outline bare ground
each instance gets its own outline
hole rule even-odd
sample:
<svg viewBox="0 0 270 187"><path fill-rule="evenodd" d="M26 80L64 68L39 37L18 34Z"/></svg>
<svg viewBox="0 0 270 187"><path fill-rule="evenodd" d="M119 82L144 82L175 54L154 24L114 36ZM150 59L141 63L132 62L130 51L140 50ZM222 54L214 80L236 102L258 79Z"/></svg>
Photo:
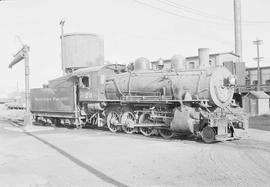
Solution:
<svg viewBox="0 0 270 187"><path fill-rule="evenodd" d="M249 127L251 128L263 130L268 131L270 131L270 115L261 115L263 116L258 116L250 117L249 120Z"/></svg>
<svg viewBox="0 0 270 187"><path fill-rule="evenodd" d="M172 140L165 140L157 137L147 138L140 135L127 135L122 133L114 134L108 131L104 131L93 129L84 129L78 130L61 128L45 131L30 131L26 132L5 120L0 122L0 186L269 186L270 182L270 132L254 129L250 129L247 137L243 139L235 141L220 142L213 144L205 144L192 138L182 137L178 137Z"/></svg>

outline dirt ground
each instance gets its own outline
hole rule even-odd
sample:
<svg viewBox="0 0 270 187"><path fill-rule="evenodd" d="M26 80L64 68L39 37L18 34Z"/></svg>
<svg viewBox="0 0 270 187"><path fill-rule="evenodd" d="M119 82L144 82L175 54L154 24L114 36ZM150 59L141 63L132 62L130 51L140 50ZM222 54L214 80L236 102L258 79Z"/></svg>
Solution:
<svg viewBox="0 0 270 187"><path fill-rule="evenodd" d="M250 129L246 138L240 140L206 144L191 138L180 137L170 140L166 140L157 137L149 138L139 135L128 135L123 133L113 134L108 131L92 129L80 129L82 130L60 128L44 130L43 128L24 131L5 119L0 122L0 186L270 186L270 132L256 129Z"/></svg>
<svg viewBox="0 0 270 187"><path fill-rule="evenodd" d="M263 115L261 116L250 117L249 120L249 127L251 128L263 130L268 131L270 131L270 115Z"/></svg>

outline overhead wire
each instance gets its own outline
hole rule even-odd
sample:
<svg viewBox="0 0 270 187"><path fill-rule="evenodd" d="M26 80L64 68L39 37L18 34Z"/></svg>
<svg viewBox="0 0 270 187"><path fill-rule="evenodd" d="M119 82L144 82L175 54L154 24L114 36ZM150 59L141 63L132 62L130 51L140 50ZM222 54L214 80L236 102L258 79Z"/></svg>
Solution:
<svg viewBox="0 0 270 187"><path fill-rule="evenodd" d="M232 23L235 21L232 19L223 17L216 15L210 14L206 12L189 7L169 0L155 0L170 6L184 11L189 13L197 15L211 19L223 21ZM256 21L246 20L242 20L242 23L247 24L269 24L270 22L270 21Z"/></svg>
<svg viewBox="0 0 270 187"><path fill-rule="evenodd" d="M164 12L171 15L179 17L183 19L186 19L194 21L201 23L203 22L208 23L222 25L229 25L229 23L223 23L215 21L209 20L200 19L188 16L178 13L174 12L164 9L152 5L138 0L133 0L139 4L149 7L153 9L160 10L158 11Z"/></svg>
<svg viewBox="0 0 270 187"><path fill-rule="evenodd" d="M210 14L206 12L201 11L187 6L181 4L181 5L177 3L167 0L155 0L158 1L163 4L169 5L170 6L184 11L185 12L200 16L201 16L211 19L219 19L223 21L231 22L231 19L221 17L216 15Z"/></svg>
<svg viewBox="0 0 270 187"><path fill-rule="evenodd" d="M202 24L207 23L225 26L232 26L232 24L228 23L224 23L216 22L208 20L199 19L192 17L184 15L174 12L161 8L152 5L138 0L132 0L135 1L137 3L159 11L169 14L174 16L179 17L183 19L185 19L197 22L197 23L201 23ZM209 39L213 39L213 35L212 37L209 37ZM220 39L218 36L216 39L220 40ZM224 44L224 41L220 41L223 42ZM228 42L227 40L226 42Z"/></svg>

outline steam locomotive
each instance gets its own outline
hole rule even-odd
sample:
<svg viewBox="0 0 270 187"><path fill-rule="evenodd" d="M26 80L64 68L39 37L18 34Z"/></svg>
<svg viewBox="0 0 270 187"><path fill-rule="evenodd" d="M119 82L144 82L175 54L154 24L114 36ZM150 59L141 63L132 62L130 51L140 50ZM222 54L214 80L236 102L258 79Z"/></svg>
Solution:
<svg viewBox="0 0 270 187"><path fill-rule="evenodd" d="M31 111L35 120L39 122L50 124L83 127L87 125L101 127L106 127L113 132L123 131L129 134L136 133L140 133L146 136L158 134L167 139L173 137L176 133L187 134L192 134L201 138L204 142L209 143L213 142L218 139L227 139L235 136L236 132L246 130L248 126L246 119L242 116L231 112L230 108L232 107L234 90L236 85L236 77L226 68L222 66L211 67L208 60L201 59L199 68L193 69L187 69L184 65L184 58L178 55L171 58L171 69L163 69L162 63L158 65L156 69L150 68L151 64L146 58L139 58L131 65L127 67L123 65L116 64L112 64L79 69L71 73L56 79L49 81L48 87L31 89Z"/></svg>

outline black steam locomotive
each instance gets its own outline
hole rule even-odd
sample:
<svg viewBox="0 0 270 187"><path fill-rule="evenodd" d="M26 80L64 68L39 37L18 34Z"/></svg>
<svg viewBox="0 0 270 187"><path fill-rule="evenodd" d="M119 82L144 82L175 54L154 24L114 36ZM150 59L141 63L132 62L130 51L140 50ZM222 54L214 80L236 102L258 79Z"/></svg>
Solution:
<svg viewBox="0 0 270 187"><path fill-rule="evenodd" d="M247 122L244 116L231 112L231 108L233 103L233 96L236 83L236 79L227 68L221 66L213 67L205 66L195 69L186 69L183 65L183 59L175 57L171 63L171 68L165 70L161 68L154 69L150 67L151 63L147 59L141 58L135 61L133 65L128 68L124 65L114 64L84 68L75 71L62 77L49 81L48 87L35 89L31 89L31 111L35 120L43 123L61 125L74 125L78 127L89 126L107 127L112 132L124 131L126 133L141 133L146 136L158 134L165 138L172 138L176 133L187 134L192 134L196 136L201 137L204 142L210 143L220 138L225 139L234 137L247 129Z"/></svg>

